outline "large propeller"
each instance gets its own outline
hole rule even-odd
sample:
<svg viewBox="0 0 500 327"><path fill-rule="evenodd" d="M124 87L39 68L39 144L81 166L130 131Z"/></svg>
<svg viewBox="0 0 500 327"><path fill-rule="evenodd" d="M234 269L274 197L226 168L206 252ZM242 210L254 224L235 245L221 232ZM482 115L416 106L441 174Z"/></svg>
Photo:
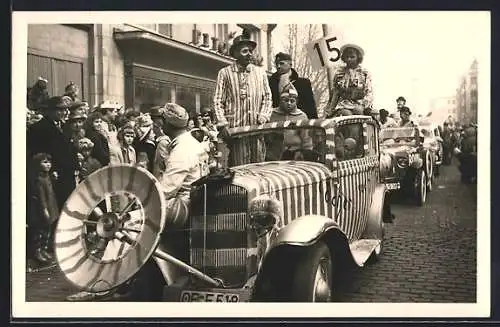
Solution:
<svg viewBox="0 0 500 327"><path fill-rule="evenodd" d="M166 204L158 181L147 170L127 165L117 165L103 168L90 175L86 180L79 184L64 205L60 216L55 235L55 251L59 267L70 282L81 289L93 292L101 292L117 287L131 278L155 252L165 223Z"/></svg>

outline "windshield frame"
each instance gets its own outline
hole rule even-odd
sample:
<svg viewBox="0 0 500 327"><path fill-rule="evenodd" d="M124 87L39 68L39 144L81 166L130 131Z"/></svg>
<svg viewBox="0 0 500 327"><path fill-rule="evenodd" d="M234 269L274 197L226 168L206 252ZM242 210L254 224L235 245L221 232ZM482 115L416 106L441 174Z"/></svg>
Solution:
<svg viewBox="0 0 500 327"><path fill-rule="evenodd" d="M420 131L418 127L390 127L382 129L381 128L379 135L379 141L381 146L387 146L408 145L414 145L407 141L403 142L396 142L393 144L384 144L385 141L392 139L396 139L399 137L393 138L384 138L384 132L391 131L401 131L405 130L406 131L413 130L413 136L406 136L408 137L401 136L401 138L412 138L412 140L415 140L415 146L419 146L422 143L420 137Z"/></svg>

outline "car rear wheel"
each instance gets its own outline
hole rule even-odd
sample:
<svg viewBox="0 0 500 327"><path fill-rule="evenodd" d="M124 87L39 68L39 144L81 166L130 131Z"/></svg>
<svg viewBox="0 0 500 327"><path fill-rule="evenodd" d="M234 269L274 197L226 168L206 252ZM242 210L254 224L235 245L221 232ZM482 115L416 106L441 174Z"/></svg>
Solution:
<svg viewBox="0 0 500 327"><path fill-rule="evenodd" d="M426 175L423 169L420 169L417 173L415 177L414 188L417 205L422 206L425 204L427 195L427 186Z"/></svg>
<svg viewBox="0 0 500 327"><path fill-rule="evenodd" d="M333 283L333 264L332 255L329 249L325 243L321 241L303 250L295 267L294 277L291 284L290 300L294 302L331 302L333 293L332 287Z"/></svg>

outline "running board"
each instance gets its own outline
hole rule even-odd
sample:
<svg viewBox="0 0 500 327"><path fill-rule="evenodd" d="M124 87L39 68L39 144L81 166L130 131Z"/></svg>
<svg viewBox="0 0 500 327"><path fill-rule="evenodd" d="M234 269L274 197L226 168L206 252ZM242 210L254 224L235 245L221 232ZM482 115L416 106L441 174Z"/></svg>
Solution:
<svg viewBox="0 0 500 327"><path fill-rule="evenodd" d="M381 241L377 239L361 239L353 242L349 245L352 256L355 262L359 267L363 267L365 263L371 255L375 248L379 245Z"/></svg>

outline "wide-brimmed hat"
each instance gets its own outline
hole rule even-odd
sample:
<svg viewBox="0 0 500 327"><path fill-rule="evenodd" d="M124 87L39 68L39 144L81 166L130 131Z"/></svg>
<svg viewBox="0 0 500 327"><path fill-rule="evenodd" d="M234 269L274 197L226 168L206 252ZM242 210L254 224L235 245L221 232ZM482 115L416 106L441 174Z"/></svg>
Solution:
<svg viewBox="0 0 500 327"><path fill-rule="evenodd" d="M164 107L163 116L164 120L169 124L175 127L181 128L186 127L189 119L189 115L187 111L184 107L174 103L166 103Z"/></svg>
<svg viewBox="0 0 500 327"><path fill-rule="evenodd" d="M42 82L48 83L48 80L44 78L41 76L40 75L37 79L37 81L44 81Z"/></svg>
<svg viewBox="0 0 500 327"><path fill-rule="evenodd" d="M87 117L86 113L83 108L80 107L73 110L71 110L68 119L69 121L82 119L86 119Z"/></svg>
<svg viewBox="0 0 500 327"><path fill-rule="evenodd" d="M346 50L349 49L354 49L359 52L362 57L364 56L364 50L359 46L355 44L346 44L342 46L340 50L342 55L343 55Z"/></svg>
<svg viewBox="0 0 500 327"><path fill-rule="evenodd" d="M402 101L406 102L406 100L403 96L399 96L396 100L396 102Z"/></svg>
<svg viewBox="0 0 500 327"><path fill-rule="evenodd" d="M240 35L234 39L232 45L231 45L229 50L229 54L234 57L234 55L233 53L239 46L246 45L250 46L253 49L255 49L257 45L257 43L251 40L246 36L244 35Z"/></svg>

